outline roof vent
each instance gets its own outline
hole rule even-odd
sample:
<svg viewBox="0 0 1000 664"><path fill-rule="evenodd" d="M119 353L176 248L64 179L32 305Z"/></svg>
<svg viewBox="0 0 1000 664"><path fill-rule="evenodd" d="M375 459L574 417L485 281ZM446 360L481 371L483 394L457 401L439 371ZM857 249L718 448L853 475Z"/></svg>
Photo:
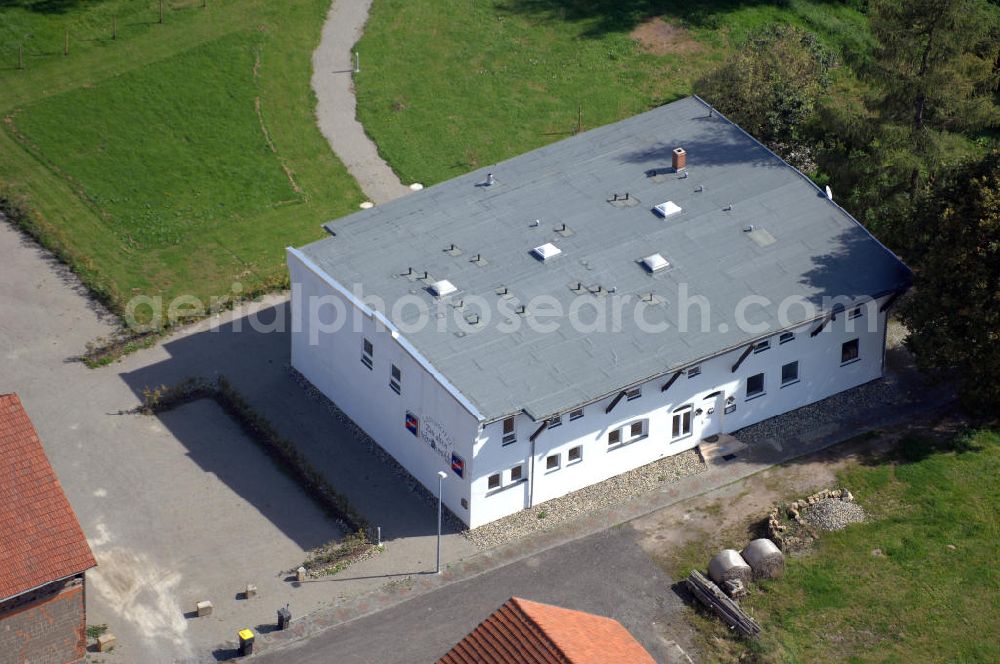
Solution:
<svg viewBox="0 0 1000 664"><path fill-rule="evenodd" d="M448 280L439 280L431 285L430 288L431 293L435 296L441 298L456 292L457 288Z"/></svg>
<svg viewBox="0 0 1000 664"><path fill-rule="evenodd" d="M686 151L682 147L673 148L672 155L672 165L675 171L679 171L686 168Z"/></svg>
<svg viewBox="0 0 1000 664"><path fill-rule="evenodd" d="M642 263L649 272L656 272L669 267L669 263L660 253L655 253L642 259Z"/></svg>
<svg viewBox="0 0 1000 664"><path fill-rule="evenodd" d="M668 201L655 206L654 206L653 210L662 217L667 217L681 212L683 209L672 201Z"/></svg>
<svg viewBox="0 0 1000 664"><path fill-rule="evenodd" d="M544 261L551 259L561 253L561 250L552 243L547 243L533 249L532 251L535 256L541 260Z"/></svg>

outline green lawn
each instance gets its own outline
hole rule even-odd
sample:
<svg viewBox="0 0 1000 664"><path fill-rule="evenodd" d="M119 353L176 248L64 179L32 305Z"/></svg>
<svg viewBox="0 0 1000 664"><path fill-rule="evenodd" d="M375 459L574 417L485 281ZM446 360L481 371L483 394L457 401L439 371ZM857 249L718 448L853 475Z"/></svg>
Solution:
<svg viewBox="0 0 1000 664"><path fill-rule="evenodd" d="M363 196L315 127L310 60L330 1L207 0L170 0L160 25L157 0L11 0L0 5L0 197L22 201L33 213L26 225L71 264L91 288L118 309L134 294L221 296L238 280L246 291L266 289L284 282L283 247L321 237L320 222L354 211ZM869 45L864 19L849 3L791 0L779 2L611 0L376 0L361 46L362 72L357 78L360 117L404 182L434 183L572 134L581 112L583 128L611 122L689 93L696 76L720 62L747 31L778 20L805 26L845 54L865 53ZM630 32L657 15L668 22L652 22L653 46L643 47ZM25 69L18 69L18 47L23 49ZM668 44L654 43L665 28ZM113 18L117 17L118 39L112 40ZM69 35L69 55L63 55L65 35Z"/></svg>
<svg viewBox="0 0 1000 664"><path fill-rule="evenodd" d="M858 61L871 46L865 17L847 3L798 0L767 2L648 0L376 0L360 46L362 70L357 79L360 118L383 155L406 182L434 183L571 135L581 109L583 128L604 125L690 93L694 79L718 63L751 30L776 22L794 23L813 31L850 61ZM675 28L666 47L643 48L630 34L651 17L661 16Z"/></svg>
<svg viewBox="0 0 1000 664"><path fill-rule="evenodd" d="M207 297L227 294L235 281L246 291L266 289L284 281L283 248L323 236L320 223L355 210L363 195L315 126L310 60L329 4L328 0L301 0L293 4L251 0L212 1L166 2L165 21L158 24L158 2L111 0L88 2L27 0L0 4L0 110L5 124L0 136L0 189L33 209L32 230L71 262L90 285L119 308L133 294ZM65 30L70 33L70 55L63 56ZM23 45L25 69L18 69L18 45ZM112 41L112 17L117 15L118 39Z"/></svg>
<svg viewBox="0 0 1000 664"><path fill-rule="evenodd" d="M986 429L956 436L907 438L891 457L853 463L840 477L842 485L850 488L871 517L869 522L824 535L812 552L788 559L785 577L764 584L742 603L759 619L763 629L761 640L750 649L751 661L805 663L832 662L1000 662L1000 610L1000 577L995 566L1000 556L1000 492L1000 431ZM732 657L742 649L715 620L698 618L709 635L706 646Z"/></svg>

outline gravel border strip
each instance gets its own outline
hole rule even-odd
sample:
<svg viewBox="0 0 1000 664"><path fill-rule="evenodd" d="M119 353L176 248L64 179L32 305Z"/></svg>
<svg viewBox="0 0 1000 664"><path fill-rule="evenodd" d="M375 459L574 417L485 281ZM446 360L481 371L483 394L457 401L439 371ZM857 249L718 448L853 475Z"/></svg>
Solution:
<svg viewBox="0 0 1000 664"><path fill-rule="evenodd" d="M684 477L705 472L708 468L696 450L694 449L664 458L557 498L545 502L468 531L465 536L481 549L488 549L517 540L532 534L553 528L568 521L606 508L625 503L637 496L659 489Z"/></svg>

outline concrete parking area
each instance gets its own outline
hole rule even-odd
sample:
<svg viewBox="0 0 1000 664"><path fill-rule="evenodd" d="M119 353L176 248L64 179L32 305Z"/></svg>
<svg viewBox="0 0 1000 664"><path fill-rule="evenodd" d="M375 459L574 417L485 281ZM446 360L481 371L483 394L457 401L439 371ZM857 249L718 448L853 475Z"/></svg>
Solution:
<svg viewBox="0 0 1000 664"><path fill-rule="evenodd" d="M188 327L156 346L94 371L73 360L90 340L114 330L67 271L5 223L0 223L0 362L0 392L17 391L31 415L101 566L90 575L88 606L90 624L106 623L119 637L119 646L105 662L211 661L230 656L237 629L258 627L260 649L280 651L295 641L353 621L417 595L506 566L511 585L498 584L480 597L470 581L465 590L475 598L455 603L456 617L424 653L450 639L476 615L488 613L515 592L542 601L573 603L571 565L522 577L516 564L569 541L580 541L563 555L580 569L601 563L584 561L591 535L865 431L926 412L949 402L948 390L932 389L911 380L912 372L888 358L891 376L884 386L860 392L864 404L849 396L835 397L833 417L812 406L794 415L803 427L762 432L738 458L548 531L480 553L459 533L447 531L442 547L445 574L433 576L436 510L415 491L410 478L397 476L327 404L310 397L288 371L287 301L276 296ZM144 388L222 374L374 524L382 526L386 550L335 575L301 584L287 582L282 572L299 564L308 548L338 535L336 528L211 401L194 402L156 417L133 414ZM296 619L291 631L267 633L277 608L289 603ZM200 598L215 602L214 615L196 619L186 615ZM248 601L235 598L247 582L258 584L260 597ZM886 409L886 392L904 394L906 398ZM579 609L601 612L601 606L580 601Z"/></svg>
<svg viewBox="0 0 1000 664"><path fill-rule="evenodd" d="M286 333L256 331L240 317L259 310L261 322L281 312L285 301L278 296L240 310L230 322L206 321L120 362L94 371L74 360L88 341L113 333L113 321L88 299L73 275L4 221L0 225L0 254L3 264L0 286L0 392L20 393L99 562L88 583L88 619L91 624L105 623L118 637L118 648L104 658L108 662L146 662L203 661L242 627L268 626L287 602L296 617L399 577L433 570L436 512L362 443L323 404L309 398L287 371L289 343ZM197 401L156 417L129 413L140 404L143 387L174 383L189 376L211 377L225 374L253 406L298 446L373 524L382 526L387 545L384 552L326 580L302 584L287 582L282 572L300 565L308 549L340 535L338 529L290 479L282 473L213 401ZM474 547L460 535L449 531L442 546L445 562L470 554ZM215 603L212 617L186 616L202 598ZM249 601L235 598L248 582L258 585L260 596Z"/></svg>
<svg viewBox="0 0 1000 664"><path fill-rule="evenodd" d="M366 664L373 661L385 664L406 664L435 661L513 595L617 619L659 662L670 663L687 661L674 643L677 633L686 636L687 628L676 624L686 605L672 587L674 582L655 565L638 544L638 533L629 523L549 549L477 576L435 590L380 612L334 627L282 649L264 653L259 659L266 663L295 662L299 664Z"/></svg>

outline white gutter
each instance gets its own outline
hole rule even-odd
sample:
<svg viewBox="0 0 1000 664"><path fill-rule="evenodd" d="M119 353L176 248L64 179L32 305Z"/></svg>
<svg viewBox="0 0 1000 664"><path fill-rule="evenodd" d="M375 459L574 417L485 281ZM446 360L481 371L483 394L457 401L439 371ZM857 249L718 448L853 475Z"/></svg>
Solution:
<svg viewBox="0 0 1000 664"><path fill-rule="evenodd" d="M369 307L365 303L344 287L299 250L289 246L286 251L327 284L344 297L369 318L380 321L389 331L392 337L410 356L438 381L453 398L482 424L484 418L472 403L405 338L394 324L382 313Z"/></svg>

